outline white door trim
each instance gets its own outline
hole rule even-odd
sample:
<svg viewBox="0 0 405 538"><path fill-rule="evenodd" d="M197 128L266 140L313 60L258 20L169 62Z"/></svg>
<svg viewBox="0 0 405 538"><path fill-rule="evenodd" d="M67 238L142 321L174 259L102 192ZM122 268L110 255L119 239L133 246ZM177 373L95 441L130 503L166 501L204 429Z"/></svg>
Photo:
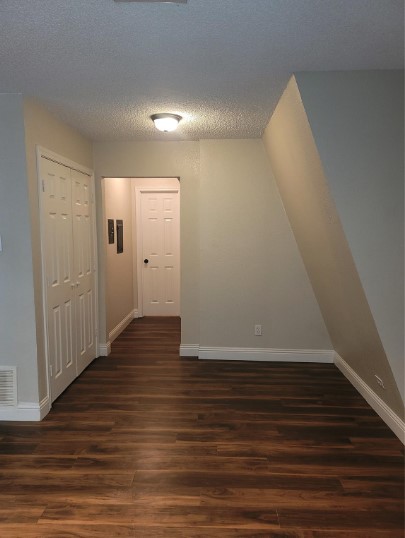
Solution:
<svg viewBox="0 0 405 538"><path fill-rule="evenodd" d="M42 156L50 160L67 167L78 171L88 175L94 178L94 172L90 169L85 166L75 162L48 149L38 145L36 146L37 156L37 171L39 171L40 159Z"/></svg>
<svg viewBox="0 0 405 538"><path fill-rule="evenodd" d="M135 186L134 193L135 193L133 207L135 215L133 219L133 237L136 237L137 248L133 250L135 259L133 264L134 270L134 297L137 296L138 306L138 317L143 317L143 296L142 292L143 286L143 267L142 256L143 248L142 239L141 208L141 194L146 193L178 193L180 197L180 188L161 188L139 187Z"/></svg>
<svg viewBox="0 0 405 538"><path fill-rule="evenodd" d="M50 375L50 365L48 339L47 312L47 291L45 260L45 247L44 243L45 239L45 227L43 215L43 198L41 194L43 186L41 175L41 157L86 174L90 177L91 190L92 216L94 260L95 310L95 320L96 350L98 350L99 329L98 308L98 267L97 244L96 210L95 205L95 184L93 171L85 166L75 162L50 150L39 145L36 145L36 165L38 188L40 231L41 265L42 305L42 318L44 339L47 393L44 399L49 401L49 410L52 406L52 399Z"/></svg>

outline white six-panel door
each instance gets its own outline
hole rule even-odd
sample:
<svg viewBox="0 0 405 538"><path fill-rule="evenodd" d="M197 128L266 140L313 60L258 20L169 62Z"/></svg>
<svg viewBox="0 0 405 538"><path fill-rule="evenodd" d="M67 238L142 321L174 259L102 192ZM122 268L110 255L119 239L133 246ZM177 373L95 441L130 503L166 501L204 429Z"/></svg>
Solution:
<svg viewBox="0 0 405 538"><path fill-rule="evenodd" d="M94 276L95 268L93 241L92 210L91 199L91 185L89 176L75 170L71 170L72 188L74 255L74 276L76 280L76 323L77 345L77 374L81 373L96 356L95 321L95 280Z"/></svg>
<svg viewBox="0 0 405 538"><path fill-rule="evenodd" d="M86 174L73 170L66 166L41 157L40 164L42 227L42 248L45 291L45 315L51 396L53 402L96 356L95 291L95 268L90 177Z"/></svg>
<svg viewBox="0 0 405 538"><path fill-rule="evenodd" d="M139 212L138 242L140 243L137 256L141 256L141 279L142 313L146 316L180 316L180 214L179 191L172 189L157 191L150 191L140 188L137 192L138 201L137 208Z"/></svg>

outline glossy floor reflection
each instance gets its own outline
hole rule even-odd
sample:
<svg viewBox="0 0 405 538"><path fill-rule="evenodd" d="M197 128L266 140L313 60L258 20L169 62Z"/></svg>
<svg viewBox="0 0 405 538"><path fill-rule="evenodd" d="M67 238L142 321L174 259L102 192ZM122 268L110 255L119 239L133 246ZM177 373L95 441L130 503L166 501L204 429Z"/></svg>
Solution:
<svg viewBox="0 0 405 538"><path fill-rule="evenodd" d="M134 321L114 343L112 355L98 359L57 399L52 410L42 423L0 423L0 535L6 537L185 537L374 538L403 538L403 448L401 443L333 365L199 361L194 358L179 358L180 320L176 318L145 318Z"/></svg>

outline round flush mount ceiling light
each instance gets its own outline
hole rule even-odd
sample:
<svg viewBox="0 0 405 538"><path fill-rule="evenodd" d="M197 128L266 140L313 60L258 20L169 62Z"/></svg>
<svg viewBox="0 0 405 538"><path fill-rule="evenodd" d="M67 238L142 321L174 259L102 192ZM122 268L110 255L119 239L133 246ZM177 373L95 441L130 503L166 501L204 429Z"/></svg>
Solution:
<svg viewBox="0 0 405 538"><path fill-rule="evenodd" d="M157 113L159 114L154 114L150 116L153 121L156 128L161 131L165 132L169 132L173 131L177 128L179 123L182 118L180 115L173 114L169 113Z"/></svg>

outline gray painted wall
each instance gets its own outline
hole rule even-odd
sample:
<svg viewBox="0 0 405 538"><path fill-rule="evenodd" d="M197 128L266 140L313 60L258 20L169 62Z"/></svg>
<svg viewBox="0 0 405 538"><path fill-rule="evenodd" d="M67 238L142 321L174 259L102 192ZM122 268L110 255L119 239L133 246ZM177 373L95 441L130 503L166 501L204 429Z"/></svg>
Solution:
<svg viewBox="0 0 405 538"><path fill-rule="evenodd" d="M30 218L25 150L25 138L23 104L23 96L15 94L0 94L0 233L2 237L3 251L0 255L0 365L17 366L18 392L18 402L39 402L37 364L37 351L31 239Z"/></svg>
<svg viewBox="0 0 405 538"><path fill-rule="evenodd" d="M354 72L302 73L296 75L297 83L325 172L330 190L380 337L403 400L405 389L404 366L404 71L358 71Z"/></svg>

